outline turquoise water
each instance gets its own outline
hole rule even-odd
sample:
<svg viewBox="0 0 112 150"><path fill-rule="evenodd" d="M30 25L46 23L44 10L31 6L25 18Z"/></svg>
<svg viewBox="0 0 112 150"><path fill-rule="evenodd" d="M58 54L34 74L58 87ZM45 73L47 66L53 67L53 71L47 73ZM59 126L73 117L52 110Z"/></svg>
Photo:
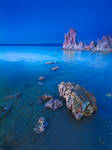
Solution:
<svg viewBox="0 0 112 150"><path fill-rule="evenodd" d="M62 150L112 150L112 98L105 96L108 92L112 93L112 54L105 55L100 53L81 52L67 51L61 50L60 47L0 47L0 105L9 104L13 104L13 109L7 116L0 120L0 146L5 150ZM89 118L85 118L80 121L76 121L69 110L65 106L61 109L54 111L46 109L43 104L39 105L37 101L39 96L46 94L51 94L57 98L59 97L58 90L58 84L63 81L71 81L79 84L95 95L96 97L98 108L98 112ZM35 126L36 122L40 116L45 116L47 119L49 124L48 128L44 134L38 135L34 134L33 127ZM23 96L15 102L15 100L4 100L4 97L11 94L15 94L17 92L23 92ZM37 80L39 76L45 76L44 86L37 85ZM53 72L50 68L54 66L59 66L59 70ZM46 65L46 61L56 61L56 64Z"/></svg>

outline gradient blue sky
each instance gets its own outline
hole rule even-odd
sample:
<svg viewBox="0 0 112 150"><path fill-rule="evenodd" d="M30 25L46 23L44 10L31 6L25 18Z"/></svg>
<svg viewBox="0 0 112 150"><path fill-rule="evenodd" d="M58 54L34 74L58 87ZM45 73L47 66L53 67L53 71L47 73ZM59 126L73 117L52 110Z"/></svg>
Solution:
<svg viewBox="0 0 112 150"><path fill-rule="evenodd" d="M78 32L78 39L81 40L85 41L89 41L93 39L95 40L99 37L100 37L104 34L109 35L107 34L112 34L112 0L0 0L0 42L3 43L34 43L55 42L59 42L59 43L63 42L64 38L64 33L68 31L71 27L76 29Z"/></svg>

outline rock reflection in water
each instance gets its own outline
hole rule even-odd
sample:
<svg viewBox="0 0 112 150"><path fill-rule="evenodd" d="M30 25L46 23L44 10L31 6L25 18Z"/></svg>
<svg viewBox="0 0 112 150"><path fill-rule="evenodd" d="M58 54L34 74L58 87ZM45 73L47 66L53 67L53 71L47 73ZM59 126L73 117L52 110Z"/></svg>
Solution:
<svg viewBox="0 0 112 150"><path fill-rule="evenodd" d="M74 60L75 55L76 51L72 50L63 50L63 56L65 61L69 61Z"/></svg>

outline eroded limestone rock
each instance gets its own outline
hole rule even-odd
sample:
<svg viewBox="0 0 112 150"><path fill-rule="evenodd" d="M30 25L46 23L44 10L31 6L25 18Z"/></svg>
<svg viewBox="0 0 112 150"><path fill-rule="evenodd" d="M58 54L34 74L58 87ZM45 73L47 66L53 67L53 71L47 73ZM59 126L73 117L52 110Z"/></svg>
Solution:
<svg viewBox="0 0 112 150"><path fill-rule="evenodd" d="M101 40L97 40L97 43L94 42L96 41L91 41L88 45L82 42L83 41L77 42L76 38L77 34L77 31L71 28L69 32L66 34L65 35L65 39L63 45L63 49L76 50L85 50L100 51L107 51L112 52L112 38L109 34L109 36L103 36Z"/></svg>
<svg viewBox="0 0 112 150"><path fill-rule="evenodd" d="M56 110L62 107L63 105L63 103L59 100L55 99L57 100L53 99L51 100L50 100L45 104L45 108L46 107L55 111Z"/></svg>
<svg viewBox="0 0 112 150"><path fill-rule="evenodd" d="M43 132L45 132L46 128L47 128L48 124L45 117L40 117L37 123L36 124L34 129L33 129L35 133L39 134Z"/></svg>
<svg viewBox="0 0 112 150"><path fill-rule="evenodd" d="M84 88L77 84L69 82L67 83L63 82L58 85L58 89L61 97L65 98L66 102L66 104L67 108L71 110L73 114L76 119L76 120L80 120L81 118L86 116L90 116L97 110L96 101L95 97Z"/></svg>
<svg viewBox="0 0 112 150"><path fill-rule="evenodd" d="M74 49L74 48L76 45L76 34L77 32L73 29L71 28L69 32L66 34L65 35L65 40L63 46L64 49Z"/></svg>
<svg viewBox="0 0 112 150"><path fill-rule="evenodd" d="M57 66L55 67L50 68L53 70L51 71L55 71L59 69L59 67Z"/></svg>
<svg viewBox="0 0 112 150"><path fill-rule="evenodd" d="M39 98L39 99L43 101L47 101L53 99L53 96L52 96L48 94L44 94L44 95Z"/></svg>

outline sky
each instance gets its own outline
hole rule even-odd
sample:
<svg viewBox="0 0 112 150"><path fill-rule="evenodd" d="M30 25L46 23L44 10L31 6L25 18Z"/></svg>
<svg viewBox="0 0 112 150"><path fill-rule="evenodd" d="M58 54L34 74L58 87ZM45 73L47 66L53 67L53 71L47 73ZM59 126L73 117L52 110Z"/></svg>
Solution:
<svg viewBox="0 0 112 150"><path fill-rule="evenodd" d="M86 42L88 42L92 40L97 40L97 38L101 38L104 34L106 35L111 34L112 36L112 0L0 0L0 43L62 43L64 40L64 34L69 31L70 28L74 28L77 32L77 39Z"/></svg>

